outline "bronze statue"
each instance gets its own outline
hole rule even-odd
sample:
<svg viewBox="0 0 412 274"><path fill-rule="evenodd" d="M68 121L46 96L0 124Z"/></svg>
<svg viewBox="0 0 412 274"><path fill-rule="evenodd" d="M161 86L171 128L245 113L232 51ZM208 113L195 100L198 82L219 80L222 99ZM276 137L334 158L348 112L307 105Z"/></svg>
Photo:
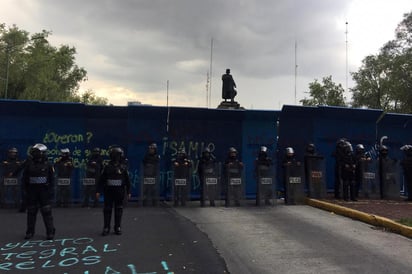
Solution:
<svg viewBox="0 0 412 274"><path fill-rule="evenodd" d="M222 97L225 101L229 99L230 99L232 103L234 100L234 98L237 94L235 81L234 81L232 76L230 73L230 69L226 69L226 74L223 74L222 77Z"/></svg>

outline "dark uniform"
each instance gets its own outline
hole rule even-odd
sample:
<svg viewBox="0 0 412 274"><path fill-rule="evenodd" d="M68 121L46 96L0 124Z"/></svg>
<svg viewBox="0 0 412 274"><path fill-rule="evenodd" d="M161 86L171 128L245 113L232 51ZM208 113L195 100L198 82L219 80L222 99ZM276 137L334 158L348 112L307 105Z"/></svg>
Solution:
<svg viewBox="0 0 412 274"><path fill-rule="evenodd" d="M355 158L356 162L355 177L355 198L359 198L359 191L362 186L362 184L365 171L366 173L367 167L368 165L371 160L371 156L370 158L369 155L365 153L365 149L363 145L361 144L357 144L355 148Z"/></svg>
<svg viewBox="0 0 412 274"><path fill-rule="evenodd" d="M235 206L240 206L240 200L242 197L242 191L243 187L242 176L244 165L238 158L237 150L233 146L229 150L227 158L224 164L225 183L226 185L225 189L226 195L225 205L226 207L230 206L231 197L234 201Z"/></svg>
<svg viewBox="0 0 412 274"><path fill-rule="evenodd" d="M1 182L0 199L1 205L2 207L6 206L7 199L10 198L13 202L15 207L17 208L19 204L20 198L19 193L20 185L19 181L20 181L18 176L13 174L13 172L19 169L22 163L18 159L18 150L15 148L9 148L7 155L7 159L2 162L0 168L2 175L0 178L2 178Z"/></svg>
<svg viewBox="0 0 412 274"><path fill-rule="evenodd" d="M215 200L219 198L218 196L219 192L218 190L219 182L219 173L218 166L216 160L214 156L211 152L209 148L206 148L202 153L198 166L198 174L200 182L200 203L202 207L205 206L205 201L207 197L209 200L210 206L215 206Z"/></svg>
<svg viewBox="0 0 412 274"><path fill-rule="evenodd" d="M302 180L303 172L296 172L302 167L301 162L296 160L294 150L292 147L287 147L285 150L285 155L282 162L283 174L283 178L285 193L285 204L296 204L300 199L302 195L303 191Z"/></svg>
<svg viewBox="0 0 412 274"><path fill-rule="evenodd" d="M267 149L265 146L261 146L258 156L255 160L255 173L257 189L256 196L256 205L260 207L261 199L265 200L264 201L265 205L270 205L271 203L270 201L273 197L273 185L272 178L275 177L271 173L271 169L273 164L272 160L267 154Z"/></svg>
<svg viewBox="0 0 412 274"><path fill-rule="evenodd" d="M406 145L401 148L404 152L404 157L401 161L401 165L403 169L406 186L406 190L408 194L406 201L412 201L412 145Z"/></svg>
<svg viewBox="0 0 412 274"><path fill-rule="evenodd" d="M337 141L335 150L333 154L335 158L335 170L334 191L334 197L337 199L341 198L340 197L340 193L342 185L342 160L344 156L345 152L344 151L345 143L347 142L345 138L342 138Z"/></svg>
<svg viewBox="0 0 412 274"><path fill-rule="evenodd" d="M70 156L70 150L66 148L61 150L61 156L57 160L55 164L55 168L57 181L57 192L56 203L57 207L68 207L70 203L71 197L72 174L74 169L73 160Z"/></svg>
<svg viewBox="0 0 412 274"><path fill-rule="evenodd" d="M24 168L22 179L27 199L27 229L25 239L31 239L35 232L36 218L39 207L43 218L46 229L47 239L50 240L54 238L55 232L55 228L53 222L51 200L53 196L54 184L53 185L54 171L53 167L49 162L47 158L47 147L42 144L35 144L31 150L31 154L32 158L27 161Z"/></svg>
<svg viewBox="0 0 412 274"><path fill-rule="evenodd" d="M187 197L188 199L190 188L190 182L192 162L188 157L184 149L178 151L176 158L172 160L172 164L174 173L173 191L174 201L174 206L178 206L180 200L181 206L185 206Z"/></svg>
<svg viewBox="0 0 412 274"><path fill-rule="evenodd" d="M158 201L159 189L159 167L160 157L157 152L157 146L154 142L148 146L148 149L142 161L143 168L142 201L144 206L148 205L149 201L152 203L152 206L157 206Z"/></svg>
<svg viewBox="0 0 412 274"><path fill-rule="evenodd" d="M99 180L102 169L103 162L103 158L101 156L101 152L100 148L94 148L86 164L86 172L85 177L83 180L83 200L82 207L88 207L91 198L93 201L93 207L98 207L98 201L95 194L96 192L96 185Z"/></svg>
<svg viewBox="0 0 412 274"><path fill-rule="evenodd" d="M122 148L116 146L110 148L109 155L110 153L110 160L108 164L104 166L97 188L96 196L97 200L102 192L104 195L104 206L103 210L104 220L104 226L102 234L104 236L110 233L111 217L113 208L114 206L114 230L115 234L120 235L121 233L121 218L122 218L125 196L126 192L130 199L130 187L131 187L129 174L126 166L123 161L124 159L124 153Z"/></svg>
<svg viewBox="0 0 412 274"><path fill-rule="evenodd" d="M345 142L344 150L344 154L341 160L342 164L341 165L342 170L341 172L342 176L343 190L343 199L348 202L349 196L352 201L356 201L356 195L355 178L356 162L355 157L353 153L352 145L348 142Z"/></svg>

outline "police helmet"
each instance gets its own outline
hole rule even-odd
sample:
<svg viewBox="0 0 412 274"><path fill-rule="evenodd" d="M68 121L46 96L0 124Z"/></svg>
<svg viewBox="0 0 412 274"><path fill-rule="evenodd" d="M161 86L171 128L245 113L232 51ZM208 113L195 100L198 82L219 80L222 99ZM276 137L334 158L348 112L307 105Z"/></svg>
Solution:
<svg viewBox="0 0 412 274"><path fill-rule="evenodd" d="M287 156L293 156L294 154L294 149L291 147L287 147L285 150Z"/></svg>
<svg viewBox="0 0 412 274"><path fill-rule="evenodd" d="M69 156L70 155L70 151L69 148L65 148L60 150L62 156Z"/></svg>
<svg viewBox="0 0 412 274"><path fill-rule="evenodd" d="M353 148L351 143L349 141L345 141L344 146L344 151L347 153L351 153L353 152Z"/></svg>
<svg viewBox="0 0 412 274"><path fill-rule="evenodd" d="M387 146L383 145L382 145L379 150L379 153L382 155L386 155L388 154L388 150L389 150Z"/></svg>
<svg viewBox="0 0 412 274"><path fill-rule="evenodd" d="M357 153L361 153L365 152L365 148L364 148L363 144L357 144L355 148L355 150Z"/></svg>
<svg viewBox="0 0 412 274"><path fill-rule="evenodd" d="M13 147L9 149L8 150L8 157L16 157L18 153L18 152L17 148Z"/></svg>
<svg viewBox="0 0 412 274"><path fill-rule="evenodd" d="M111 146L109 152L109 156L111 160L121 160L124 154L124 152L122 148L118 146Z"/></svg>
<svg viewBox="0 0 412 274"><path fill-rule="evenodd" d="M309 143L306 148L306 151L309 153L314 153L316 148L315 149L315 145L313 143Z"/></svg>
<svg viewBox="0 0 412 274"><path fill-rule="evenodd" d="M39 143L37 143L31 148L30 153L33 158L34 159L38 159L45 158L47 154L47 146L43 144Z"/></svg>

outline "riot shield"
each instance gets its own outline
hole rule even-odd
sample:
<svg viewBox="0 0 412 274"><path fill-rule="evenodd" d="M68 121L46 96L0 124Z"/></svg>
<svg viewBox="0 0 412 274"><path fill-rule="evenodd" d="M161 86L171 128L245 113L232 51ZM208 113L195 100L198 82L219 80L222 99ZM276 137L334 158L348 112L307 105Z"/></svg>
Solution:
<svg viewBox="0 0 412 274"><path fill-rule="evenodd" d="M263 204L266 205L276 205L275 201L276 197L275 193L276 185L276 176L275 169L273 165L270 166L266 165L257 165L256 170L257 174L256 175L257 182L256 180L257 187L256 198L256 205L259 206Z"/></svg>
<svg viewBox="0 0 412 274"><path fill-rule="evenodd" d="M306 172L305 177L308 188L308 196L312 198L321 199L326 197L326 189L325 174L326 168L325 161L323 157L319 157L313 156L315 157L308 157L306 160L306 165L305 170Z"/></svg>
<svg viewBox="0 0 412 274"><path fill-rule="evenodd" d="M186 166L173 166L172 192L172 196L174 201L174 206L178 206L180 202L181 206L185 206L190 197L191 183L191 173L192 169L190 167Z"/></svg>
<svg viewBox="0 0 412 274"><path fill-rule="evenodd" d="M242 201L244 198L244 193L245 185L243 168L241 166L239 162L230 162L226 167L225 172L226 196L225 205L226 207L230 206L231 202L236 206L240 206Z"/></svg>
<svg viewBox="0 0 412 274"><path fill-rule="evenodd" d="M292 205L303 204L305 203L304 182L304 170L303 166L299 163L292 163L285 166L285 195L285 204Z"/></svg>
<svg viewBox="0 0 412 274"><path fill-rule="evenodd" d="M381 169L382 179L381 177L382 197L384 199L392 199L396 200L400 199L400 181L401 183L400 176L401 174L400 169L399 162L393 159L386 159L381 162L382 171Z"/></svg>
<svg viewBox="0 0 412 274"><path fill-rule="evenodd" d="M215 201L220 200L221 182L221 168L220 163L213 162L204 164L202 171L202 175L200 179L201 181L201 196L200 198L201 206L205 206L205 201L209 201L210 206L215 206Z"/></svg>
<svg viewBox="0 0 412 274"><path fill-rule="evenodd" d="M71 204L71 182L72 184L71 178L66 178L58 177L56 180L57 189L56 200L56 206L59 207L69 207Z"/></svg>
<svg viewBox="0 0 412 274"><path fill-rule="evenodd" d="M363 161L362 164L363 165L362 170L362 180L359 191L359 197L361 198L374 199L380 199L380 189L377 169L378 165L376 160L370 160L368 161Z"/></svg>
<svg viewBox="0 0 412 274"><path fill-rule="evenodd" d="M140 195L139 202L144 206L157 206L159 201L160 189L160 172L158 164L146 163L148 164L141 164L140 171L141 176L140 187Z"/></svg>

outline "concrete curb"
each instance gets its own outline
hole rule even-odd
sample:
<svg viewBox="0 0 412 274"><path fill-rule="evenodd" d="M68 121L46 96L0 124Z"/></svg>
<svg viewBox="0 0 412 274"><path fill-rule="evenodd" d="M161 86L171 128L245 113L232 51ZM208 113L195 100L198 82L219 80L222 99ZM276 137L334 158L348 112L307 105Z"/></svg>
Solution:
<svg viewBox="0 0 412 274"><path fill-rule="evenodd" d="M412 238L412 227L406 226L386 218L371 214L366 213L356 210L348 208L338 205L311 198L306 198L306 204L311 206L335 213L341 215L355 219L372 225L386 228L393 232L400 234L409 238Z"/></svg>

